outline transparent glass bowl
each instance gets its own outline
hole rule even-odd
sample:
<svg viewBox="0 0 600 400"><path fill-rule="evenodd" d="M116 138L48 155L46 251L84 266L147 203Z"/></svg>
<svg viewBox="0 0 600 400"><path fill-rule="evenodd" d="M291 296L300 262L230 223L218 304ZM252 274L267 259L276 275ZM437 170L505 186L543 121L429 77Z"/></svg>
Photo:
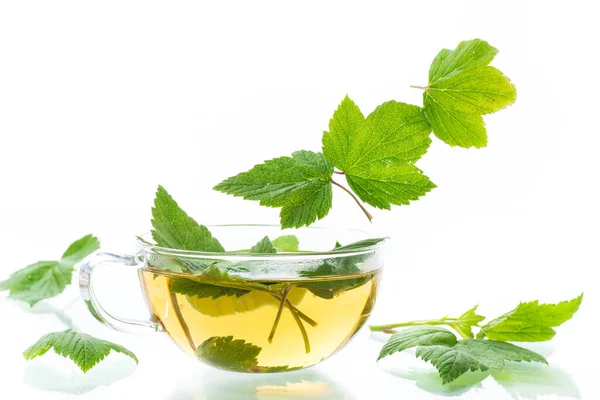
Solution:
<svg viewBox="0 0 600 400"><path fill-rule="evenodd" d="M209 227L212 233L229 252L203 252L172 249L154 245L149 234L138 238L136 255L117 255L100 251L85 261L80 268L80 285L82 295L93 315L100 321L118 330L131 331L149 330L166 332L181 349L200 360L221 369L240 372L281 372L308 367L322 361L340 349L364 324L374 305L383 262L383 242L358 242L370 238L365 232L337 229L311 228L283 231L277 226L259 225L229 225ZM118 263L137 268L143 294L152 317L148 320L132 320L115 317L102 307L94 294L92 278L94 267L104 263ZM265 236L285 250L274 253L253 253L259 249L272 251ZM294 238L276 239L291 234L298 238L299 250L294 248Z"/></svg>

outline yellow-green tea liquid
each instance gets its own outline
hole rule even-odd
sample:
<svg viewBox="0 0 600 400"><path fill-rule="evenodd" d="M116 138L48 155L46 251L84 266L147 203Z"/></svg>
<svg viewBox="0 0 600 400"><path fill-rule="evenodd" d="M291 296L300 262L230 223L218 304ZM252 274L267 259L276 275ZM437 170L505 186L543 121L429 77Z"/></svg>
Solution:
<svg viewBox="0 0 600 400"><path fill-rule="evenodd" d="M287 298L294 307L316 322L316 327L303 321L311 350L306 353L305 342L297 322L289 309L283 308L272 342L268 341L280 304L278 300L267 292L253 290L239 297L231 296L200 298L169 292L170 282L181 275L153 270L140 270L140 277L146 298L156 319L160 321L167 332L180 347L192 355L196 354L195 348L211 337L222 337L233 336L234 340L243 340L261 348L258 358L258 365L263 368L286 366L300 368L316 364L337 351L364 324L374 304L379 271L346 276L342 279L358 278L361 284L341 292L330 298L319 297L307 289L297 287L301 280L276 281L291 284ZM310 279L310 282L340 280L336 277L324 279Z"/></svg>

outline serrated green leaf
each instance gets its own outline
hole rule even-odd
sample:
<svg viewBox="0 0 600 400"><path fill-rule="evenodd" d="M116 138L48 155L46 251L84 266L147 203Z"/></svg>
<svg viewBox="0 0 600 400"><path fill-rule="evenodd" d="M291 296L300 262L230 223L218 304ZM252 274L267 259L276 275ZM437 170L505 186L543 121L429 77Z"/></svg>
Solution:
<svg viewBox="0 0 600 400"><path fill-rule="evenodd" d="M412 163L419 159L427 150L431 142L430 136L431 128L421 108L416 106L394 101L388 101L378 106L367 118L364 124L360 126L355 135L351 138L347 165L343 166L334 165L349 174L356 168L376 163L395 161L399 163Z"/></svg>
<svg viewBox="0 0 600 400"><path fill-rule="evenodd" d="M516 89L500 71L488 65L497 53L496 49L484 41L477 39L469 41L461 42L455 50L442 50L434 60L430 68L429 83L424 93L424 111L436 136L452 146L457 145L463 147L484 147L487 143L487 135L481 115L495 112L513 103L516 99Z"/></svg>
<svg viewBox="0 0 600 400"><path fill-rule="evenodd" d="M99 240L95 237L93 235L89 234L74 242L70 245L63 255L61 259L61 264L66 265L70 264L73 266L80 262L90 254L99 249L100 245Z"/></svg>
<svg viewBox="0 0 600 400"><path fill-rule="evenodd" d="M449 108L445 108L429 95L424 95L424 107L429 120L430 120L435 134L439 138L451 146L458 146L466 148L471 147L481 148L487 146L487 135L483 118L477 114L466 114Z"/></svg>
<svg viewBox="0 0 600 400"><path fill-rule="evenodd" d="M240 339L234 341L233 336L214 336L203 342L196 350L196 356L204 361L208 362L221 369L237 372L249 372L272 373L292 371L302 367L276 366L265 367L258 365L258 356L262 350L262 348L253 344Z"/></svg>
<svg viewBox="0 0 600 400"><path fill-rule="evenodd" d="M362 114L356 105L347 96L333 115L330 125L330 132L325 132L323 136L323 152L333 165L349 175L355 168L375 163L395 161L401 163L411 163L419 159L427 150L431 141L429 137L431 128L420 107L394 101L385 102L379 106L361 123Z"/></svg>
<svg viewBox="0 0 600 400"><path fill-rule="evenodd" d="M8 280L0 283L0 290L10 290L9 297L18 300L26 302L32 306L42 300L57 296L64 291L65 287L71 283L74 265L81 261L91 253L95 251L99 248L99 240L91 235L87 235L82 238L72 243L59 261L39 261L13 273Z"/></svg>
<svg viewBox="0 0 600 400"><path fill-rule="evenodd" d="M64 357L71 359L84 373L88 371L105 358L112 350L126 355L138 363L137 357L130 351L122 346L81 333L69 329L65 331L46 334L33 345L26 350L23 354L26 360L30 360L43 355L49 350L53 348L56 353Z"/></svg>
<svg viewBox="0 0 600 400"><path fill-rule="evenodd" d="M63 292L66 286L70 284L72 279L73 267L69 265L64 265L57 261L42 261L31 265L22 270L16 272L5 282L5 288L10 290L9 298L26 302L31 306L42 300L56 296Z"/></svg>
<svg viewBox="0 0 600 400"><path fill-rule="evenodd" d="M476 306L461 315L456 322L447 324L454 329L464 338L468 338L473 339L474 335L472 331L472 327L478 326L479 322L483 321L486 317L476 314L477 306Z"/></svg>
<svg viewBox="0 0 600 400"><path fill-rule="evenodd" d="M211 298L216 299L225 296L234 296L239 297L249 292L248 290L217 285L216 284L200 282L192 279L182 278L173 278L170 288L171 292L182 294L189 297L206 298Z"/></svg>
<svg viewBox="0 0 600 400"><path fill-rule="evenodd" d="M488 65L498 53L498 50L485 41L477 39L474 40L464 41L459 44L455 50L444 49L440 51L432 63L429 72L429 82L434 83L443 78L446 78L477 67Z"/></svg>
<svg viewBox="0 0 600 400"><path fill-rule="evenodd" d="M437 345L431 346L418 347L415 355L425 361L431 362L431 364L435 366L439 373L444 385L455 380L460 376L469 371L487 371L489 368L484 360L465 352L459 350L461 348Z"/></svg>
<svg viewBox="0 0 600 400"><path fill-rule="evenodd" d="M375 207L389 210L391 205L407 205L412 201L417 200L431 190L436 187L418 168L411 164L383 163L373 163L354 168L351 173L347 173L347 179L348 183L354 192L365 202Z"/></svg>
<svg viewBox="0 0 600 400"><path fill-rule="evenodd" d="M224 249L217 239L213 237L209 230L204 226L199 224L185 212L162 186L158 186L152 210L152 237L159 246L175 249L194 251L211 252L224 252ZM181 260L185 263L188 260Z"/></svg>
<svg viewBox="0 0 600 400"><path fill-rule="evenodd" d="M330 181L314 181L310 184L305 186L294 191L293 195L287 200L280 213L280 223L283 228L298 228L304 226L308 226L317 220L325 217L328 213L332 206L332 185Z"/></svg>
<svg viewBox="0 0 600 400"><path fill-rule="evenodd" d="M257 367L258 362L257 358L262 349L261 347L248 343L243 340L234 340L233 336L221 337L214 336L208 339L198 346L196 352L196 356L203 360L208 362L219 368L231 371L240 372L250 372Z"/></svg>
<svg viewBox="0 0 600 400"><path fill-rule="evenodd" d="M482 327L477 336L480 339L485 337L497 340L523 342L533 342L546 341L551 339L555 336L556 332L553 328L558 326L572 318L574 314L579 308L583 298L583 293L576 298L569 301L564 301L557 304L540 304L537 300L532 302L522 303L515 309L491 321Z"/></svg>
<svg viewBox="0 0 600 400"><path fill-rule="evenodd" d="M298 238L294 235L285 235L277 238L272 241L273 246L275 247L277 251L282 252L295 252L299 250L299 242Z"/></svg>
<svg viewBox="0 0 600 400"><path fill-rule="evenodd" d="M246 281L241 278L229 275L227 272L221 271L217 266L209 266L203 273L192 278L175 277L171 278L170 289L172 292L177 293L191 297L204 298L210 297L214 299L224 296L233 296L240 297L253 289L253 284Z"/></svg>
<svg viewBox="0 0 600 400"><path fill-rule="evenodd" d="M359 273L361 269L359 269L354 262L345 260L341 261L337 260L327 260L314 268L310 269L302 270L298 272L299 276L304 277L323 277L339 275L345 275ZM350 260L351 256L347 259Z"/></svg>
<svg viewBox="0 0 600 400"><path fill-rule="evenodd" d="M360 273L360 269L355 265L363 258L357 257L355 262L353 257L349 257L341 261L337 260L325 261L316 268L299 271L299 276L309 278L315 278L315 281L304 281L298 282L296 286L307 289L313 294L318 297L326 299L331 299L344 292L363 285L373 276L366 275L344 279L345 278L337 279L318 279L321 278L330 277L338 275L350 275Z"/></svg>
<svg viewBox="0 0 600 400"><path fill-rule="evenodd" d="M392 335L388 341L381 350L379 355L378 360L397 352L401 352L409 348L420 346L431 346L435 345L454 346L457 342L456 336L451 332L443 328L432 326L417 326L402 330Z"/></svg>
<svg viewBox="0 0 600 400"><path fill-rule="evenodd" d="M330 132L323 132L323 152L333 165L345 173L349 185L362 201L379 208L390 209L391 204L399 205L408 204L410 200L416 200L435 186L420 170L412 165L426 152L431 141L429 137L431 127L420 107L394 101L385 102L379 106L360 124L362 115L356 106L347 96L335 112L330 124Z"/></svg>
<svg viewBox="0 0 600 400"><path fill-rule="evenodd" d="M444 384L454 381L460 376L468 371L486 371L491 368L499 370L503 368L506 360L518 362L522 361L547 363L544 357L536 353L509 343L488 340L468 339L459 341L455 346L434 345L417 347L417 357L430 362L437 368Z"/></svg>
<svg viewBox="0 0 600 400"><path fill-rule="evenodd" d="M516 92L513 85L507 83L507 78L497 69L490 66L475 68L447 78L443 80L443 87L439 88L436 86L441 85L441 81L430 85L427 91L430 97L434 98L436 102L443 105L452 104L452 110L468 114L473 114L484 115L498 111L513 103L516 98ZM482 82L485 82L485 86L482 86Z"/></svg>
<svg viewBox="0 0 600 400"><path fill-rule="evenodd" d="M263 254L276 253L277 251L273 244L268 237L269 236L266 236L262 239L255 245L250 249L250 253Z"/></svg>
<svg viewBox="0 0 600 400"><path fill-rule="evenodd" d="M488 364L490 368L500 370L505 366L505 361L522 362L520 361L533 362L538 362L548 364L546 359L537 353L519 346L509 343L501 341L472 339L460 340L456 346L463 351L475 356L484 358Z"/></svg>
<svg viewBox="0 0 600 400"><path fill-rule="evenodd" d="M305 176L320 178L321 180L328 181L330 180L333 172L333 167L329 161L325 158L323 154L304 150L293 152L292 156L296 168L303 172Z"/></svg>
<svg viewBox="0 0 600 400"><path fill-rule="evenodd" d="M310 224L326 216L331 206L332 195L331 190L331 177L333 173L333 167L322 154L308 151L297 151L290 157L280 157L255 166L250 170L227 179L215 186L215 190L236 196L240 196L247 200L258 200L261 205L271 207L281 207L280 217L282 228L295 228Z"/></svg>
<svg viewBox="0 0 600 400"><path fill-rule="evenodd" d="M322 140L324 155L333 165L343 170L347 166L352 163L348 159L352 145L352 140L357 131L365 123L365 118L357 105L346 95L346 96L336 110L329 123L329 132L324 132Z"/></svg>

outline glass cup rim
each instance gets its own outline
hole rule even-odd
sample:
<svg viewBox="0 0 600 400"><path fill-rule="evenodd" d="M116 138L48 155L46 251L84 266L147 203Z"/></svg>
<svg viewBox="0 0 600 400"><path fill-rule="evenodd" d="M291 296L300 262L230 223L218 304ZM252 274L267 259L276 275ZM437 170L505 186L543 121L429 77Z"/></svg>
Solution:
<svg viewBox="0 0 600 400"><path fill-rule="evenodd" d="M323 251L282 252L272 253L253 253L237 251L225 252L213 252L184 250L164 247L151 243L147 238L151 239L151 233L147 232L139 236L136 236L136 244L139 250L160 255L189 258L234 259L257 260L263 259L268 260L291 258L289 259L330 257L334 258L348 256L353 256L371 253L381 249L390 238L382 236L382 240L377 243L348 249ZM208 228L251 227L276 228L281 229L280 225L268 224L218 224L214 225L207 225ZM340 231L359 234L368 234L368 232L354 229L320 227L305 227L301 229Z"/></svg>

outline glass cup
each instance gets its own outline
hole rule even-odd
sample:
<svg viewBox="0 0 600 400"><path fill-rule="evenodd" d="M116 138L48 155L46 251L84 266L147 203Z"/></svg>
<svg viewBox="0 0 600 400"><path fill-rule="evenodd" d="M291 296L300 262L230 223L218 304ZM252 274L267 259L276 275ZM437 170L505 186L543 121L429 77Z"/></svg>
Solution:
<svg viewBox="0 0 600 400"><path fill-rule="evenodd" d="M369 238L365 233L357 231L319 228L303 228L292 231L299 243L298 251L293 238L273 241L283 250L276 253L256 253L254 246L266 236L272 239L289 234L277 226L257 225L210 226L212 233L226 249L243 249L230 252L203 252L179 250L153 245L150 233L137 239L138 252L134 255L118 255L99 251L81 264L79 276L81 294L95 318L114 329L127 332L156 331L166 332L181 349L200 360L220 369L241 372L279 372L303 368L319 363L341 349L366 321L374 305L383 262L382 242L337 249L339 243L346 245ZM95 267L107 263L116 263L137 268L142 291L152 318L145 320L132 320L114 316L102 307L94 293L93 272Z"/></svg>

